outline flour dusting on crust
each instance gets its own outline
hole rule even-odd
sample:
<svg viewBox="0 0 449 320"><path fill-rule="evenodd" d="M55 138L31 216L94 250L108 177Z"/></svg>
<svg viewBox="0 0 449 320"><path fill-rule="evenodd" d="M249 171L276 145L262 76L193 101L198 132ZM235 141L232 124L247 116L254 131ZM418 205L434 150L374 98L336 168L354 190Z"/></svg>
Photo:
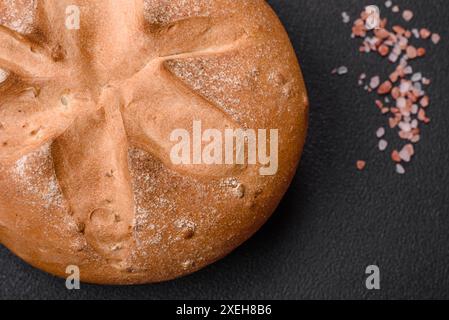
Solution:
<svg viewBox="0 0 449 320"><path fill-rule="evenodd" d="M208 16L213 1L209 0L184 0L180 1L166 0L144 0L145 17L149 23L156 24L164 24L191 17L204 16Z"/></svg>
<svg viewBox="0 0 449 320"><path fill-rule="evenodd" d="M13 170L13 174L21 188L24 195L30 196L40 202L44 203L45 209L54 208L63 208L64 205L63 196L58 183L54 170L52 159L50 153L50 144L45 144L39 149L31 153L24 156L16 162Z"/></svg>
<svg viewBox="0 0 449 320"><path fill-rule="evenodd" d="M35 17L37 4L37 0L2 0L0 4L0 24L20 33L27 34L31 33L34 29L33 26L35 21Z"/></svg>

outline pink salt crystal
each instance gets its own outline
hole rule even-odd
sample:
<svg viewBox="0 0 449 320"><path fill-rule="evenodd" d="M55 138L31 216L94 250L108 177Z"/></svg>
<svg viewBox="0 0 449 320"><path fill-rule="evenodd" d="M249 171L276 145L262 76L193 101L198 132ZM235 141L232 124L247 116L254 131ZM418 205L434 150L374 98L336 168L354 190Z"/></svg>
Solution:
<svg viewBox="0 0 449 320"><path fill-rule="evenodd" d="M397 104L396 106L400 109L407 107L406 106L406 99L403 97L399 97L397 100Z"/></svg>
<svg viewBox="0 0 449 320"><path fill-rule="evenodd" d="M418 57L422 57L425 56L426 53L426 49L422 48L418 48L420 49L417 49L417 55Z"/></svg>
<svg viewBox="0 0 449 320"><path fill-rule="evenodd" d="M390 81L386 81L381 85L380 86L378 90L378 94L380 95L384 95L390 93L390 92L392 88L392 83Z"/></svg>
<svg viewBox="0 0 449 320"><path fill-rule="evenodd" d="M357 169L361 171L365 169L366 165L366 161L360 160L356 162L356 165Z"/></svg>
<svg viewBox="0 0 449 320"><path fill-rule="evenodd" d="M405 49L408 44L408 39L404 37L400 37L399 41L398 45L399 43L399 48L403 50L404 49Z"/></svg>
<svg viewBox="0 0 449 320"><path fill-rule="evenodd" d="M427 39L431 36L431 32L428 29L424 28L420 30L420 34L421 38L426 39Z"/></svg>
<svg viewBox="0 0 449 320"><path fill-rule="evenodd" d="M407 140L412 139L410 138L414 135L410 132L400 131L398 134L401 139L403 140Z"/></svg>
<svg viewBox="0 0 449 320"><path fill-rule="evenodd" d="M405 162L410 162L411 160L412 155L410 150L407 146L403 148L399 153L400 158Z"/></svg>
<svg viewBox="0 0 449 320"><path fill-rule="evenodd" d="M397 54L393 53L391 53L388 58L390 62L395 63L398 59L399 58Z"/></svg>
<svg viewBox="0 0 449 320"><path fill-rule="evenodd" d="M433 33L431 39L434 44L438 44L440 42L441 38L439 34L434 33L434 35Z"/></svg>
<svg viewBox="0 0 449 320"><path fill-rule="evenodd" d="M411 87L411 83L407 81L403 81L400 86L400 92L403 94L407 93L410 89Z"/></svg>
<svg viewBox="0 0 449 320"><path fill-rule="evenodd" d="M421 108L418 112L418 119L421 121L425 121L426 117L426 114L424 110L422 109Z"/></svg>
<svg viewBox="0 0 449 320"><path fill-rule="evenodd" d="M426 78L422 78L422 83L425 85L430 85L431 81L430 79Z"/></svg>
<svg viewBox="0 0 449 320"><path fill-rule="evenodd" d="M378 76L376 76L372 78L371 77L370 86L372 89L376 89L380 84L380 77Z"/></svg>
<svg viewBox="0 0 449 320"><path fill-rule="evenodd" d="M405 10L403 13L403 19L408 22L409 21L411 21L412 20L414 16L413 12L409 10Z"/></svg>
<svg viewBox="0 0 449 320"><path fill-rule="evenodd" d="M385 45L381 45L378 49L379 54L384 57L388 55L389 51L389 48Z"/></svg>
<svg viewBox="0 0 449 320"><path fill-rule="evenodd" d="M394 71L396 72L391 73L389 77L390 81L394 83L399 79L399 75L398 72Z"/></svg>
<svg viewBox="0 0 449 320"><path fill-rule="evenodd" d="M411 144L407 144L404 148L408 150L409 154L412 156L414 156L415 152L414 146Z"/></svg>
<svg viewBox="0 0 449 320"><path fill-rule="evenodd" d="M398 99L400 96L400 92L398 87L394 87L391 92L391 94L394 100L395 98L395 100Z"/></svg>
<svg viewBox="0 0 449 320"><path fill-rule="evenodd" d="M400 122L399 124L399 128L406 133L410 132L412 129L410 124L406 122Z"/></svg>
<svg viewBox="0 0 449 320"><path fill-rule="evenodd" d="M396 171L397 173L402 175L405 174L405 170L403 166L401 164L397 164L396 167Z"/></svg>
<svg viewBox="0 0 449 320"><path fill-rule="evenodd" d="M382 138L385 134L385 129L382 127L378 129L376 133L376 135L378 138Z"/></svg>
<svg viewBox="0 0 449 320"><path fill-rule="evenodd" d="M407 57L410 59L414 59L418 56L416 48L412 46L408 46L406 50Z"/></svg>
<svg viewBox="0 0 449 320"><path fill-rule="evenodd" d="M384 39L388 38L390 35L390 34L387 30L382 28L383 29L375 30L375 34L377 38ZM384 44L387 45L387 43Z"/></svg>
<svg viewBox="0 0 449 320"><path fill-rule="evenodd" d="M428 96L424 96L421 100L420 103L423 108L427 108L429 105L429 98Z"/></svg>
<svg viewBox="0 0 449 320"><path fill-rule="evenodd" d="M380 109L382 109L384 106L382 102L383 101L377 100L375 102L376 106Z"/></svg>
<svg viewBox="0 0 449 320"><path fill-rule="evenodd" d="M420 140L420 135L417 135L413 136L413 137L410 141L413 143L418 143Z"/></svg>
<svg viewBox="0 0 449 320"><path fill-rule="evenodd" d="M371 31L366 30L365 25L368 16L362 13L361 18L354 23L352 37L362 37L363 41L360 52L374 52L387 59L394 64L396 68L384 82L378 75L367 80L365 73L358 78L360 85L365 85L365 90L369 92L377 92L381 100L376 100L376 104L382 113L388 115L388 119L390 128L398 128L397 132L400 138L408 144L402 150L393 152L392 157L396 164L396 171L400 174L405 174L403 163L411 161L415 152L413 144L419 142L421 138L420 124L431 122L425 113L426 108L430 103L429 98L424 90L424 86L430 84L430 80L424 78L420 72L413 72L413 68L408 64L412 59L425 57L426 53L426 48L415 46L413 37L417 39L430 39L435 45L441 41L441 36L424 28L420 29L414 28L407 29L399 25L395 25L388 31L387 26L387 19L383 19L378 29ZM375 132L378 139L378 150L385 151L390 145L385 138L386 130L382 127ZM412 10L404 10L401 14L404 21L410 21L415 17ZM390 0L386 4L394 12L400 12L400 8ZM359 161L358 166L364 169L365 161ZM367 35L372 31L373 35Z"/></svg>

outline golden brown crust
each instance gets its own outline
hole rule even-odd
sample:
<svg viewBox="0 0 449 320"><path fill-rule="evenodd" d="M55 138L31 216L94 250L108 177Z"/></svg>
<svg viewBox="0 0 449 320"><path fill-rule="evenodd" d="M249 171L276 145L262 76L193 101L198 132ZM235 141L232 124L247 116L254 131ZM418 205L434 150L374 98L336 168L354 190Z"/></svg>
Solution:
<svg viewBox="0 0 449 320"><path fill-rule="evenodd" d="M0 242L32 265L58 276L64 276L67 265L79 265L82 281L105 284L131 284L157 282L175 278L195 271L223 257L251 236L271 215L287 188L295 172L306 134L308 101L304 84L294 51L281 24L269 6L262 0L94 0L19 0L0 3L0 67L9 71L9 78L0 85L0 190L6 190L0 194ZM172 143L168 137L175 128L191 128L193 120L201 120L206 128L228 128L279 129L279 170L275 176L260 176L257 168L236 166L174 166L168 156ZM66 30L64 23L66 5L77 4L81 9L81 30Z"/></svg>

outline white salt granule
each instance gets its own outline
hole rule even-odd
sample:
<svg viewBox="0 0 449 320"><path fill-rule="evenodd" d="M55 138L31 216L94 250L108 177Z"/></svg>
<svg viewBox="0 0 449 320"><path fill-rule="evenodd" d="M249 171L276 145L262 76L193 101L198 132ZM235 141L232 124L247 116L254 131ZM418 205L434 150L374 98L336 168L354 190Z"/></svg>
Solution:
<svg viewBox="0 0 449 320"><path fill-rule="evenodd" d="M396 171L397 173L403 175L401 174L405 174L405 170L403 166L401 164L397 164L396 167Z"/></svg>
<svg viewBox="0 0 449 320"><path fill-rule="evenodd" d="M345 24L350 22L350 17L347 12L342 12L342 19L344 24L345 22Z"/></svg>
<svg viewBox="0 0 449 320"><path fill-rule="evenodd" d="M382 127L378 129L376 133L376 135L378 138L382 138L385 134L385 128Z"/></svg>
<svg viewBox="0 0 449 320"><path fill-rule="evenodd" d="M384 151L386 150L388 146L388 142L385 140L383 139L379 141L379 149L380 151Z"/></svg>

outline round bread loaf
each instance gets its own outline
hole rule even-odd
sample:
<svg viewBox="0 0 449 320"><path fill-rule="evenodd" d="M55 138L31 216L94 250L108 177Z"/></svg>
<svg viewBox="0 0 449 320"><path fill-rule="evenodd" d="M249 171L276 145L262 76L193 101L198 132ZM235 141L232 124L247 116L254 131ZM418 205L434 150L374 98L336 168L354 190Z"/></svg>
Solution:
<svg viewBox="0 0 449 320"><path fill-rule="evenodd" d="M297 59L283 26L264 0L9 0L0 4L0 242L30 264L52 274L65 277L68 266L79 266L81 281L103 284L135 284L165 281L191 273L225 256L256 232L272 214L288 187L296 170L306 135L308 99ZM172 134L181 128L191 132L199 123L202 129L213 129L217 132L242 129L257 132L278 132L278 144L258 144L258 149L278 150L276 171L261 175L265 162L252 163L248 152L244 163L173 162L173 148L180 142ZM202 148L208 146L207 139L194 146ZM193 147L188 155L195 158Z"/></svg>

